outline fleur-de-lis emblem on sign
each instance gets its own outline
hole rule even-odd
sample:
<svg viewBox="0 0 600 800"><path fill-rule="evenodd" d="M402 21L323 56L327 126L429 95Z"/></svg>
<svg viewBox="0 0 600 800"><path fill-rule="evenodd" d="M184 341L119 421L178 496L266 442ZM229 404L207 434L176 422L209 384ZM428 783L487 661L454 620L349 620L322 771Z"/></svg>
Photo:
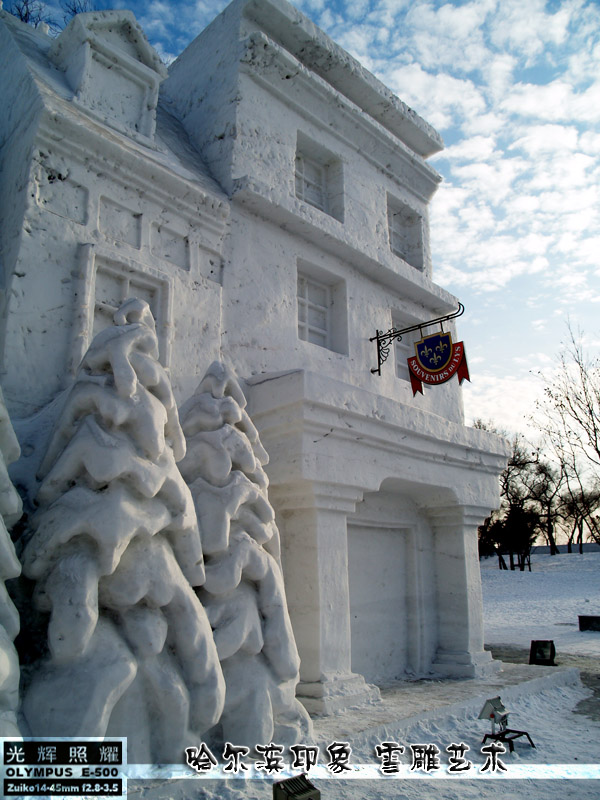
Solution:
<svg viewBox="0 0 600 800"><path fill-rule="evenodd" d="M450 332L442 332L430 335L415 343L415 353L420 365L425 371L436 372L438 373L445 369L449 363L453 352L453 347Z"/></svg>

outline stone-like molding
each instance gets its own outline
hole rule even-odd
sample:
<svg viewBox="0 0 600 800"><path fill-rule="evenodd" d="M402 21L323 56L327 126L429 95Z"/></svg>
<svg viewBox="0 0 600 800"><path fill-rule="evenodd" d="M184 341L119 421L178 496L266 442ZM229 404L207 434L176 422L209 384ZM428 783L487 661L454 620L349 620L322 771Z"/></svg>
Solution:
<svg viewBox="0 0 600 800"><path fill-rule="evenodd" d="M362 490L348 485L323 482L304 481L299 483L287 484L271 484L270 493L280 512L294 510L311 508L330 511L339 511L349 514L355 512L356 504L362 500L363 494Z"/></svg>
<svg viewBox="0 0 600 800"><path fill-rule="evenodd" d="M62 33L53 42L49 51L49 57L57 67L65 72L68 83L75 94L72 101L92 116L140 142L152 146L156 124L156 112L159 85L167 76L167 70L154 49L150 46L142 29L131 12L120 11L99 11L77 14ZM128 85L133 92L127 109L115 110L110 103L111 92L107 84L109 75L114 83L117 75L124 86ZM134 102L140 109L137 119L128 116L135 112Z"/></svg>
<svg viewBox="0 0 600 800"><path fill-rule="evenodd" d="M315 373L296 370L267 381L263 375L251 379L250 405L252 417L271 456L271 479L273 484L312 479L349 484L367 491L377 491L383 481L394 477L406 481L422 506L471 505L476 497L480 507L490 510L499 503L497 477L505 466L508 450L506 442L496 435L450 422L434 414L371 393ZM436 487L437 500L432 503L431 488ZM343 407L343 421L339 409Z"/></svg>
<svg viewBox="0 0 600 800"><path fill-rule="evenodd" d="M224 235L229 214L229 204L225 196L219 197L211 194L196 182L177 174L169 165L161 163L155 151L133 147L126 137L115 133L107 136L106 128L95 122L80 115L69 102L61 101L60 115L48 108L40 123L36 138L37 146L50 145L55 153L85 165L105 172L109 164L112 181L121 186L150 195L156 200L172 208L188 222L194 224L203 234L205 247L220 256L220 240ZM90 158L90 153L95 153L95 158Z"/></svg>
<svg viewBox="0 0 600 800"><path fill-rule="evenodd" d="M242 7L243 15L257 24L272 37L277 39L291 53L309 63L311 68L338 91L344 94L359 107L424 157L443 149L441 137L429 124L404 103L348 53L334 42L305 16L284 0L271 0L265 1L249 0Z"/></svg>
<svg viewBox="0 0 600 800"><path fill-rule="evenodd" d="M297 696L309 713L315 716L328 716L345 711L352 707L378 703L381 699L379 688L372 684L367 683L362 675L353 673L346 675L323 676L323 680L318 682L299 682L297 690Z"/></svg>
<svg viewBox="0 0 600 800"><path fill-rule="evenodd" d="M285 228L353 266L368 277L376 280L384 286L424 307L424 318L428 317L428 311L439 315L457 310L458 300L450 293L437 285L423 273L412 267L389 251L379 251L376 258L363 250L348 234L341 222L306 205L278 187L272 189L250 175L233 180L232 200L244 206L254 213Z"/></svg>
<svg viewBox="0 0 600 800"><path fill-rule="evenodd" d="M363 158L394 181L404 172L408 173L409 191L425 204L438 188L441 178L438 172L426 162L417 156L408 146L342 94L263 33L255 33L245 40L240 70L277 97L281 101L352 150L358 150L357 143L317 115L314 110L319 100L328 107L334 102L341 119L345 120L351 128L358 129L371 140L373 150L380 148L385 150L386 159L377 158L365 149L359 150ZM285 92L281 84L281 74L290 72L299 86L311 96L312 102L308 105L301 105ZM399 166L395 171L389 168L390 161L397 161Z"/></svg>
<svg viewBox="0 0 600 800"><path fill-rule="evenodd" d="M373 166L394 181L398 181L398 175L405 175L407 189L421 201L427 203L438 188L442 178L438 172L396 136L317 74L263 33L251 34L243 43L243 53L240 65L240 72L247 75L272 94L281 102L297 111L305 120L310 121L352 150L357 150L360 145L315 113L320 102L327 109L334 103L340 119L345 121L347 130L358 130L370 140L370 149L361 146L361 156ZM286 91L281 79L287 74L293 75L294 84L306 92L311 100L302 105ZM378 150L385 152L385 158L377 158L374 154ZM397 162L397 169L391 169L389 164Z"/></svg>

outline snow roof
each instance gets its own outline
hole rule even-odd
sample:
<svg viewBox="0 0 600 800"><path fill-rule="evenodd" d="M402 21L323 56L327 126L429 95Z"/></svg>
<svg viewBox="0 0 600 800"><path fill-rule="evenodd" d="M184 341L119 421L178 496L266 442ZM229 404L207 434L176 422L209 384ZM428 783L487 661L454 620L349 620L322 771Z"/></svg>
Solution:
<svg viewBox="0 0 600 800"><path fill-rule="evenodd" d="M149 43L144 32L131 11L123 10L113 10L109 11L97 11L78 14L74 17L53 43L50 52L51 58L61 63L69 59L74 51L86 42L101 41L117 49L156 72L162 78L166 77L167 71L158 54Z"/></svg>
<svg viewBox="0 0 600 800"><path fill-rule="evenodd" d="M7 12L0 9L0 26L3 25L23 56L23 62L30 76L32 90L39 98L48 111L62 115L71 105L73 91L65 72L55 63L58 44L70 28L69 47L75 42L84 43L83 33L116 38L113 47L121 47L126 57L134 58L146 68L153 70L160 81L167 72L158 55L150 45L132 13L128 11L94 12L77 15L80 19L78 25L69 25L55 41L40 29L35 29ZM155 149L127 138L121 141L130 149L141 150L154 161L181 177L197 183L201 189L224 199L223 190L211 176L200 155L191 143L187 133L166 107L159 101L156 120ZM74 114L81 115L81 106L70 108Z"/></svg>
<svg viewBox="0 0 600 800"><path fill-rule="evenodd" d="M444 145L440 134L354 58L286 0L240 0L242 15L258 24L261 29L303 63L420 155L426 157L443 149Z"/></svg>

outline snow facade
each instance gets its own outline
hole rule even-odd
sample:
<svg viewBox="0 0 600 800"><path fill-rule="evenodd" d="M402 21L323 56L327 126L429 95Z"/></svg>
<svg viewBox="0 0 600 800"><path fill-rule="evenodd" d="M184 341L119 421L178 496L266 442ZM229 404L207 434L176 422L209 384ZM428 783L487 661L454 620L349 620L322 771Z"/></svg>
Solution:
<svg viewBox="0 0 600 800"><path fill-rule="evenodd" d="M74 385L81 360L127 298L145 301L154 319L158 358L180 407L189 399L213 362L225 362L224 383L269 455L251 468L234 467L269 498L258 501L272 545L281 539L281 554L261 545L254 557L260 586L269 587L281 610L279 625L288 638L286 662L276 668L257 620L261 603L243 582L199 590L220 647L232 650L218 655L232 685L240 666L287 681L285 692L268 688L251 709L243 698L230 698L246 714L270 707L274 726L302 721L288 690L300 660L297 695L310 713L330 713L378 698L376 684L418 674L477 676L496 667L484 650L476 526L498 505L498 476L506 461L505 443L487 432L465 427L460 388L455 380L413 398L406 364L417 333L396 342L378 376L374 333L425 322L453 311L459 301L434 282L427 205L441 180L426 159L444 146L438 134L348 54L284 0L236 0L188 47L166 71L129 11L91 12L77 16L55 41L0 11L3 107L10 109L0 124L1 380L11 417L23 420L23 427ZM220 529L216 467L206 455L198 473L181 463L186 480L209 486L199 494L193 490L204 547ZM240 608L238 650L219 643L220 608ZM209 556L246 542L229 514L219 547ZM203 402L230 405L205 381ZM235 725L235 709L225 698L225 725ZM204 534L202 508L217 528Z"/></svg>

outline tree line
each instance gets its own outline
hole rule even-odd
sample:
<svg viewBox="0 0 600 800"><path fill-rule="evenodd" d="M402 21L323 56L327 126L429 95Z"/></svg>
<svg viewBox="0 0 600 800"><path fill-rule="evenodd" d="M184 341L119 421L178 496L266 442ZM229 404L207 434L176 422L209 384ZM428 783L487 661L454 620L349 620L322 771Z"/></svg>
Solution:
<svg viewBox="0 0 600 800"><path fill-rule="evenodd" d="M533 422L539 431L543 444L532 447L520 433L512 436L510 458L500 480L501 508L492 514L479 529L479 548L481 556L497 555L500 569L530 569L530 555L533 544L541 538L548 544L552 555L558 554L557 537L566 538L568 553L576 546L581 553L584 541L600 541L600 359L588 357L583 346L581 333L577 337L569 327L569 341L560 355L557 369L552 379L546 381L543 398L538 404ZM474 426L494 431L493 426L478 420Z"/></svg>

